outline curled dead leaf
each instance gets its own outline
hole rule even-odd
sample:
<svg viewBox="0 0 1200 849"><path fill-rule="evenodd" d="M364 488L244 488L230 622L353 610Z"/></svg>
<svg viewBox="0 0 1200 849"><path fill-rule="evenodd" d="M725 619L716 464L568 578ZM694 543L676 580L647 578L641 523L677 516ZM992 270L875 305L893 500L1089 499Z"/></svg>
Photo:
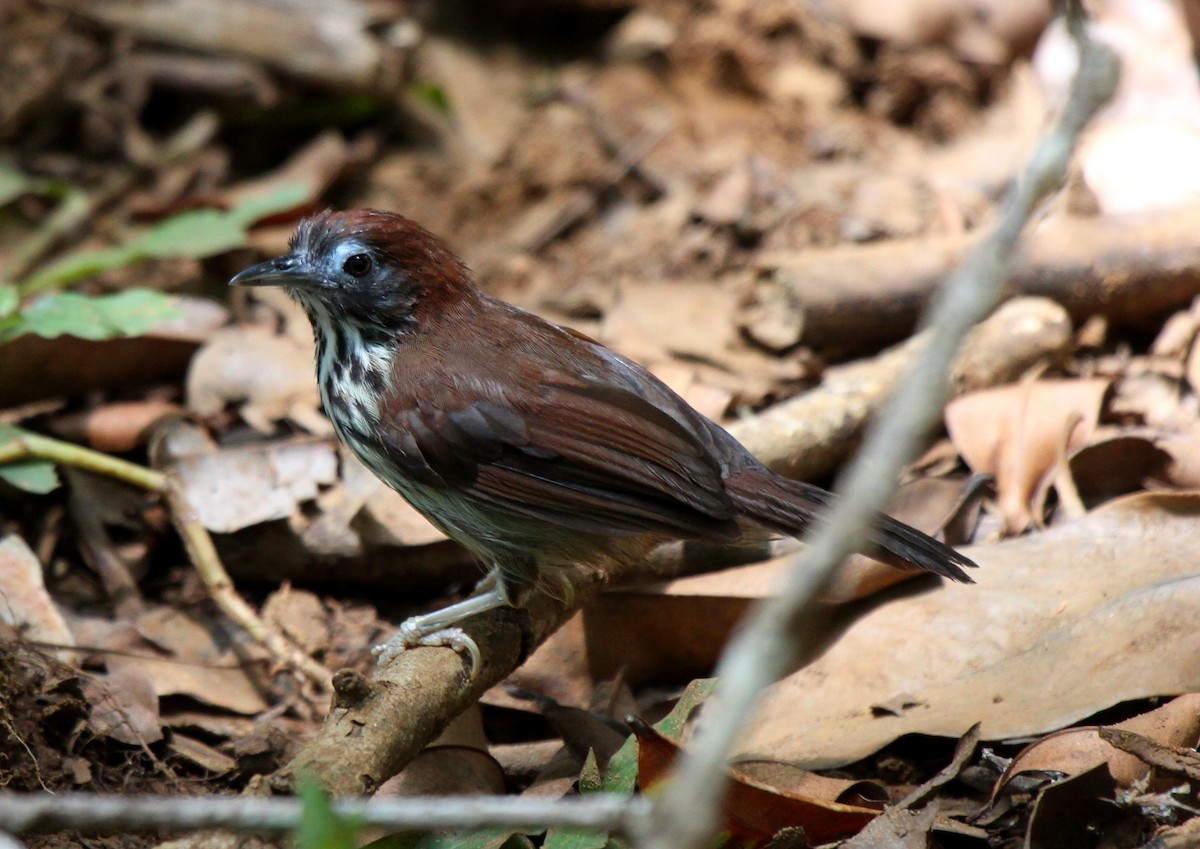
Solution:
<svg viewBox="0 0 1200 849"><path fill-rule="evenodd" d="M1102 739L1099 726L1090 725L1061 730L1045 736L1026 747L1014 757L997 781L992 794L993 799L999 796L1018 774L1034 771L1052 771L1071 776L1086 772L1100 765L1107 765L1108 771L1118 786L1128 787L1148 774L1150 767L1137 757L1119 749ZM1200 694L1187 694L1174 699L1157 709L1110 727L1136 733L1164 745L1194 747L1200 737Z"/></svg>
<svg viewBox="0 0 1200 849"><path fill-rule="evenodd" d="M973 471L991 474L996 478L999 505L1009 533L1020 533L1038 519L1031 511L1031 503L1042 481L1053 472L1064 442L1067 456L1087 443L1097 424L1101 404L1110 382L1106 379L1082 380L1039 380L980 391L956 399L946 408L945 419L951 438Z"/></svg>

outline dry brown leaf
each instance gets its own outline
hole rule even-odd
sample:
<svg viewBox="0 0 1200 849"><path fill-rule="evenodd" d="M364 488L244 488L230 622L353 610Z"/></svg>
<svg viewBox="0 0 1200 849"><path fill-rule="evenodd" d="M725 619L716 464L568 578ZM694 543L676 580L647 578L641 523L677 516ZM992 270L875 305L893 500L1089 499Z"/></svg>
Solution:
<svg viewBox="0 0 1200 849"><path fill-rule="evenodd" d="M172 464L186 500L195 512L197 519L210 531L230 533L255 524L292 517L300 503L316 499L319 486L332 484L337 478L337 454L330 441L306 439L259 444L184 457Z"/></svg>
<svg viewBox="0 0 1200 849"><path fill-rule="evenodd" d="M762 785L779 791L856 806L882 810L889 800L888 794L884 787L872 781L823 776L785 762L761 759L757 760L740 759L731 763L731 768L737 776L750 779Z"/></svg>
<svg viewBox="0 0 1200 849"><path fill-rule="evenodd" d="M1129 214L1193 202L1200 191L1200 177L1193 166L1200 152L1200 84L1196 77L1192 43L1180 4L1169 0L1109 0L1089 6L1090 27L1095 36L1117 52L1122 70L1116 94L1085 135L1077 155L1086 184L1104 214ZM1034 57L1034 65L1054 104L1062 103L1077 61L1077 49L1061 18L1046 28Z"/></svg>
<svg viewBox="0 0 1200 849"><path fill-rule="evenodd" d="M294 210L277 212L270 220L286 219L315 203L341 174L353 158L353 151L337 130L326 130L313 138L299 149L279 168L255 178L237 183L220 192L216 199L225 208L234 208L248 201L276 195L283 189L293 189L297 186L303 186L307 197Z"/></svg>
<svg viewBox="0 0 1200 849"><path fill-rule="evenodd" d="M533 652L530 658L503 682L485 693L481 700L484 704L526 711L532 710L529 701L514 698L508 691L515 688L546 697L559 704L582 707L591 703L593 678L589 671L587 646L585 641L584 618L583 613L578 613Z"/></svg>
<svg viewBox="0 0 1200 849"><path fill-rule="evenodd" d="M1200 780L1200 755L1194 745L1186 746L1173 746L1157 742L1149 737L1130 731L1109 727L1103 727L1098 730L1100 738L1115 747L1136 756L1155 770L1173 786L1174 782L1180 778L1189 781Z"/></svg>
<svg viewBox="0 0 1200 849"><path fill-rule="evenodd" d="M658 373L674 387L711 408L714 398L707 398L693 383L736 393L740 399L757 402L778 380L781 363L776 358L744 345L737 325L738 297L736 288L704 282L675 281L664 283L639 281L621 288L612 306L606 311L600 335L602 341ZM680 362L693 367L683 372L677 368ZM728 383L719 381L723 372Z"/></svg>
<svg viewBox="0 0 1200 849"><path fill-rule="evenodd" d="M237 657L229 647L220 644L208 627L171 608L153 608L137 618L135 624L139 635L153 645L171 653L171 657L153 657L147 649L134 656L112 654L105 659L111 673L135 668L146 676L159 696L185 695L203 703L241 714L253 714L267 709L267 703L240 666Z"/></svg>
<svg viewBox="0 0 1200 849"><path fill-rule="evenodd" d="M131 451L145 444L153 428L166 417L184 415L184 409L176 404L162 400L146 399L138 401L109 403L87 412L84 419L84 430L88 443L97 450L109 453L123 453Z"/></svg>
<svg viewBox="0 0 1200 849"><path fill-rule="evenodd" d="M1037 518L1030 512L1030 503L1041 482L1053 471L1065 439L1068 454L1086 444L1097 423L1101 402L1110 382L1106 379L1034 381L972 393L955 400L946 408L945 419L951 438L973 471L995 475L998 494L998 503L1010 533L1021 533Z"/></svg>
<svg viewBox="0 0 1200 849"><path fill-rule="evenodd" d="M263 605L261 615L264 622L277 628L294 642L307 654L311 655L325 651L329 648L331 635L330 617L319 597L308 591L294 589L288 584L271 594Z"/></svg>
<svg viewBox="0 0 1200 849"><path fill-rule="evenodd" d="M1094 442L1075 453L1069 460L1070 473L1076 489L1086 505L1095 506L1111 499L1146 487L1148 482L1166 480L1172 461L1171 454L1146 437L1121 434Z"/></svg>
<svg viewBox="0 0 1200 849"><path fill-rule="evenodd" d="M601 766L606 765L611 758L624 744L629 735L628 729L623 724L619 724L597 712L574 707L555 704L549 704L542 707L542 715L581 765L591 751Z"/></svg>
<svg viewBox="0 0 1200 849"><path fill-rule="evenodd" d="M816 845L843 838L856 833L879 814L880 809L845 804L835 801L839 784L815 783L809 786L836 795L830 798L823 798L778 787L760 781L733 768L730 772L732 781L725 803L725 827L735 838L768 839L785 828L802 827L811 844ZM679 746L640 721L633 724L639 745L638 766L638 784L644 793L667 777L679 750Z"/></svg>
<svg viewBox="0 0 1200 849"><path fill-rule="evenodd" d="M214 774L223 774L231 772L237 767L237 761L233 758L214 748L200 741L175 731L169 736L168 747L172 753Z"/></svg>
<svg viewBox="0 0 1200 849"><path fill-rule="evenodd" d="M1015 756L997 781L992 796L996 798L1017 774L1032 771L1056 771L1070 776L1086 772L1101 764L1106 764L1110 774L1120 787L1129 787L1149 773L1150 767L1133 755L1117 749L1099 737L1099 726L1080 726L1066 729L1047 735L1028 746ZM1174 699L1158 709L1109 726L1139 734L1164 745L1194 747L1200 738L1200 694L1188 694Z"/></svg>
<svg viewBox="0 0 1200 849"><path fill-rule="evenodd" d="M282 336L254 327L239 326L226 329L214 335L193 358L186 379L187 407L201 417L214 416L230 404L239 403L239 412L248 424L263 433L272 433L274 422L287 418L314 433L326 436L332 429L317 413L320 403L317 385L313 379L312 350L286 336Z"/></svg>
<svg viewBox="0 0 1200 849"><path fill-rule="evenodd" d="M405 766L402 771L381 785L377 795L413 796L459 794L499 794L505 790L505 777L499 762L490 754L483 729L481 709L476 704L454 719L436 740Z"/></svg>
<svg viewBox="0 0 1200 849"><path fill-rule="evenodd" d="M17 627L24 638L57 646L75 646L75 638L45 587L42 565L35 554L19 535L11 534L0 540L0 622ZM60 650L55 654L65 662L72 662L75 656L73 652Z"/></svg>
<svg viewBox="0 0 1200 849"><path fill-rule="evenodd" d="M1093 769L1046 787L1038 796L1029 823L1025 839L1025 849L1039 849L1043 847L1091 847L1097 845L1096 836L1112 832L1113 821L1122 816L1122 811L1112 802L1117 789L1104 764Z"/></svg>
<svg viewBox="0 0 1200 849"><path fill-rule="evenodd" d="M1193 661L1200 648L1200 635L1191 625L1193 605L1200 604L1200 579L1192 553L1200 546L1200 494L1158 492L1126 497L1040 535L967 550L980 565L974 586L945 585L932 592L892 599L847 625L836 642L815 662L772 687L738 749L817 768L851 762L908 732L957 736L979 720L986 739L1038 734L1064 726L1124 700L1200 690L1200 673ZM875 716L870 707L906 692L920 704L898 716Z"/></svg>
<svg viewBox="0 0 1200 849"><path fill-rule="evenodd" d="M1188 383L1193 393L1200 393L1200 344L1192 343L1191 349L1186 358L1185 369L1185 375ZM1194 321L1193 316L1193 311L1190 310L1185 313L1181 313ZM1194 323L1189 329L1194 329Z"/></svg>
<svg viewBox="0 0 1200 849"><path fill-rule="evenodd" d="M91 731L98 736L107 736L120 742L132 745L143 745L156 742L163 737L159 714L158 697L148 671L133 665L126 668L112 670L106 675L85 679L84 688L85 695L92 706L88 721Z"/></svg>
<svg viewBox="0 0 1200 849"><path fill-rule="evenodd" d="M583 614L588 660L593 676L610 678L622 670L631 685L664 680L684 681L708 675L729 634L755 599L775 592L778 586L779 564L767 563L677 581L663 587L614 589L588 601Z"/></svg>
<svg viewBox="0 0 1200 849"><path fill-rule="evenodd" d="M1183 488L1200 488L1200 430L1193 430L1184 434L1164 436L1156 440L1156 445L1170 456L1171 462L1166 472L1165 480L1175 486Z"/></svg>
<svg viewBox="0 0 1200 849"><path fill-rule="evenodd" d="M1195 424L1197 416L1196 396L1186 394L1181 377L1163 368L1161 363L1137 363L1127 366L1114 385L1109 408L1113 416L1137 419L1149 427L1169 432L1186 430Z"/></svg>
<svg viewBox="0 0 1200 849"><path fill-rule="evenodd" d="M917 810L888 808L868 824L864 829L842 845L841 849L924 849L929 845L929 838L937 816L939 807L936 801Z"/></svg>
<svg viewBox="0 0 1200 849"><path fill-rule="evenodd" d="M964 58L972 62L1003 63L1034 40L1051 15L1051 4L1045 0L972 0L968 2L953 0L906 0L879 5L866 0L837 0L833 6L849 25L859 32L889 43L894 42L911 47L917 45L948 44Z"/></svg>
<svg viewBox="0 0 1200 849"><path fill-rule="evenodd" d="M605 314L600 336L602 341L636 360L652 365L673 355L714 363L726 363L730 351L739 345L737 329L733 321L737 307L737 295L729 288L708 283L677 281L661 283L639 281L620 288L613 304Z"/></svg>

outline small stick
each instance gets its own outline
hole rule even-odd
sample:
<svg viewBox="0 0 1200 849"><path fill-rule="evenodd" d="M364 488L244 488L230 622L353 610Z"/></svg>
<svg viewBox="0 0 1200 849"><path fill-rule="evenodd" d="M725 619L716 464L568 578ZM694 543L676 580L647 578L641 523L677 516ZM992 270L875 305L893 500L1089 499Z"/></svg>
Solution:
<svg viewBox="0 0 1200 849"><path fill-rule="evenodd" d="M199 523L176 481L170 476L100 452L70 443L32 433L23 433L0 445L0 465L33 459L45 460L113 478L163 497L195 569L205 584L210 596L222 611L265 647L274 659L302 673L325 692L330 690L331 673L264 623L237 593L221 561L208 531Z"/></svg>

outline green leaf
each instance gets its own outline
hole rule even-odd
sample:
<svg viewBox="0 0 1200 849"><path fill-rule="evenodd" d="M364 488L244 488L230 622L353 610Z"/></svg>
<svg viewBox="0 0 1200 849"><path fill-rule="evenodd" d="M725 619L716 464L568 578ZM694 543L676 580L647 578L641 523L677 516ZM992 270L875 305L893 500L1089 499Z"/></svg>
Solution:
<svg viewBox="0 0 1200 849"><path fill-rule="evenodd" d="M9 317L14 313L19 304L19 295L16 287L10 284L0 284L0 319Z"/></svg>
<svg viewBox="0 0 1200 849"><path fill-rule="evenodd" d="M381 837L364 845L361 849L415 849L419 846L422 835L418 833L406 832L405 833L391 834Z"/></svg>
<svg viewBox="0 0 1200 849"><path fill-rule="evenodd" d="M296 844L299 849L357 849L358 824L354 820L337 814L333 809L328 796L317 782L309 778L302 778L300 782L300 795L302 802L301 819L296 832Z"/></svg>
<svg viewBox="0 0 1200 849"><path fill-rule="evenodd" d="M444 87L435 82L425 81L415 83L412 87L413 94L418 99L444 115L450 115L452 111L451 103Z"/></svg>
<svg viewBox="0 0 1200 849"><path fill-rule="evenodd" d="M603 780L594 749L589 748L585 761L582 767L578 781L578 785L581 795L593 792L600 792L603 788Z"/></svg>
<svg viewBox="0 0 1200 849"><path fill-rule="evenodd" d="M277 186L266 192L246 198L228 213L229 217L241 225L247 227L267 217L295 209L312 201L313 194L309 187L298 183L292 183Z"/></svg>
<svg viewBox="0 0 1200 849"><path fill-rule="evenodd" d="M245 228L229 214L211 209L199 209L178 214L163 220L128 244L128 248L136 258L151 257L186 257L199 259L213 256L244 245L246 241Z"/></svg>
<svg viewBox="0 0 1200 849"><path fill-rule="evenodd" d="M588 829L560 827L553 827L548 830L542 849L603 849L609 842L609 833Z"/></svg>
<svg viewBox="0 0 1200 849"><path fill-rule="evenodd" d="M0 162L0 206L4 206L25 194L34 194L51 197L70 196L72 188L62 181L49 178L33 177L6 163Z"/></svg>
<svg viewBox="0 0 1200 849"><path fill-rule="evenodd" d="M108 296L91 296L73 292L51 293L38 299L20 313L21 322L0 337L0 342L26 332L49 338L65 335L94 340L142 334L177 314L172 301L167 295L153 290L134 288Z"/></svg>
<svg viewBox="0 0 1200 849"><path fill-rule="evenodd" d="M31 190L35 184L34 180L24 173L5 164L0 163L0 205L5 205Z"/></svg>
<svg viewBox="0 0 1200 849"><path fill-rule="evenodd" d="M631 735L609 761L601 788L602 792L631 794L636 787L638 764L638 744L635 736ZM671 739L679 739L683 726L701 703L709 697L716 685L716 679L698 679L691 682L669 714L653 727Z"/></svg>
<svg viewBox="0 0 1200 849"><path fill-rule="evenodd" d="M0 465L0 479L24 491L39 494L45 494L54 490L60 485L54 464L44 460L27 460L14 463ZM22 429L10 426L0 426L0 446L25 433Z"/></svg>
<svg viewBox="0 0 1200 849"><path fill-rule="evenodd" d="M698 707L710 696L717 684L717 679L698 679L691 681L678 701L667 716L653 726L657 731L674 740L680 739L685 724Z"/></svg>
<svg viewBox="0 0 1200 849"><path fill-rule="evenodd" d="M60 483L54 464L48 461L38 460L29 460L0 466L0 479L21 490L36 494L46 494L58 488Z"/></svg>
<svg viewBox="0 0 1200 849"><path fill-rule="evenodd" d="M123 266L135 261L138 257L127 245L111 248L82 250L69 253L47 266L39 272L23 281L21 288L26 294L48 288L60 288L70 284Z"/></svg>

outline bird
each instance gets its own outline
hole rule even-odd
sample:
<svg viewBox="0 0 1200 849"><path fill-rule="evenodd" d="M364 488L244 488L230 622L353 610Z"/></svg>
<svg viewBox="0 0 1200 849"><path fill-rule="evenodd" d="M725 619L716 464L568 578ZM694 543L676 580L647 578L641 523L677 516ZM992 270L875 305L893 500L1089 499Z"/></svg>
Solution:
<svg viewBox="0 0 1200 849"><path fill-rule="evenodd" d="M584 574L612 577L663 542L682 539L730 543L774 537L798 537L834 503L829 491L773 473L721 426L704 416L645 368L598 342L485 293L445 243L408 217L375 209L325 210L301 221L285 255L249 267L230 279L233 286L281 286L306 312L314 332L319 395L338 436L371 471L489 570L475 596L405 621L392 639L373 649L382 664L416 645L447 645L471 656L472 669L479 663L479 649L460 627L465 618L505 605L519 606L535 588L570 602L573 586ZM879 515L863 553L899 569L922 570L959 582L973 583L965 570L977 566L967 556L892 517Z"/></svg>

